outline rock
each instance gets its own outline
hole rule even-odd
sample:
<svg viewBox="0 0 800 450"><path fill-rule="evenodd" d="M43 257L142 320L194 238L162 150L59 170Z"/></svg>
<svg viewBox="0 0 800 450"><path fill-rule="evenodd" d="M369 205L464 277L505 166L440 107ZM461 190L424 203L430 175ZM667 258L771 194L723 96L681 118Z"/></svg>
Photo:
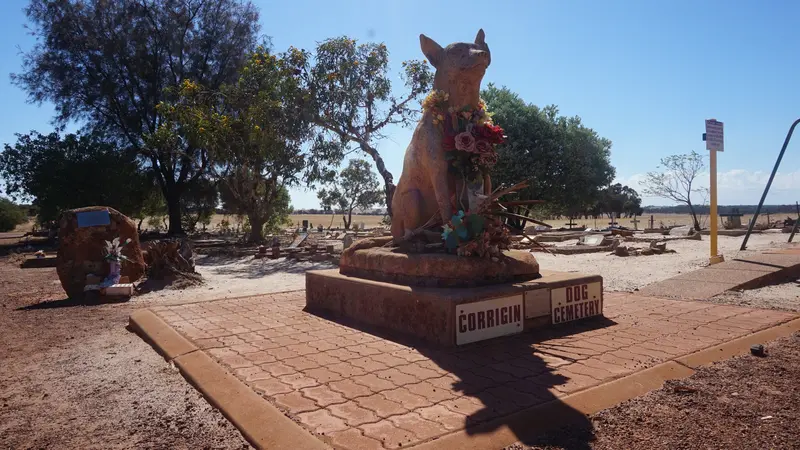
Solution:
<svg viewBox="0 0 800 450"><path fill-rule="evenodd" d="M650 249L651 249L656 253L662 253L666 252L666 242L663 242L665 241L659 242L654 241L650 243Z"/></svg>
<svg viewBox="0 0 800 450"><path fill-rule="evenodd" d="M646 256L649 256L655 254L654 250L651 248L646 248L638 251L638 254Z"/></svg>
<svg viewBox="0 0 800 450"><path fill-rule="evenodd" d="M630 254L626 246L617 246L614 250L614 254L617 256L624 256L622 257L630 256Z"/></svg>
<svg viewBox="0 0 800 450"><path fill-rule="evenodd" d="M750 349L752 355L760 357L765 357L766 355L766 350L764 346L760 344L756 344L751 346Z"/></svg>
<svg viewBox="0 0 800 450"><path fill-rule="evenodd" d="M75 299L83 299L87 275L92 274L104 277L108 275L109 268L105 260L104 242L119 238L122 243L130 238L129 243L122 248L122 254L129 259L122 263L121 275L128 278L131 283L138 280L145 274L145 265L136 225L132 220L114 209L103 206L92 206L62 212L60 217L58 237L59 241L57 272L62 286L69 297ZM84 218L90 217L101 220L83 222ZM79 226L79 214L81 218L81 226Z"/></svg>

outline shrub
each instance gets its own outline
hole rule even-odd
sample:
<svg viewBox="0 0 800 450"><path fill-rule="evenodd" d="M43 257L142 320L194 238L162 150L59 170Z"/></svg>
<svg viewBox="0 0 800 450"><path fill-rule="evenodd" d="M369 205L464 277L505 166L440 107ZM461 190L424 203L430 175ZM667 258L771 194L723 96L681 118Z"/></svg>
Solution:
<svg viewBox="0 0 800 450"><path fill-rule="evenodd" d="M14 230L16 226L24 223L28 220L22 208L7 199L0 198L0 232L5 232Z"/></svg>

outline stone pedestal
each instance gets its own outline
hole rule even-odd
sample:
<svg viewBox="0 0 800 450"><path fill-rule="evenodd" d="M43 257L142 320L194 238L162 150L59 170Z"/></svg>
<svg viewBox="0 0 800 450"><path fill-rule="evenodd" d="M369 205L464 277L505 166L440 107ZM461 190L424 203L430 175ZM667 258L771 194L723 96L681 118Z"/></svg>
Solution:
<svg viewBox="0 0 800 450"><path fill-rule="evenodd" d="M541 277L535 280L517 283L505 283L472 288L446 288L411 286L344 275L336 269L306 272L306 310L356 326L361 325L444 346L455 346L521 332L531 328L554 325L603 314L602 277L559 272L542 271Z"/></svg>
<svg viewBox="0 0 800 450"><path fill-rule="evenodd" d="M343 252L340 264L341 274L372 280L414 286L441 287L471 287L532 280L539 277L539 265L534 255L527 251L507 250L495 258L460 257L454 254L436 253L406 253L395 247L389 247L392 237L360 240Z"/></svg>

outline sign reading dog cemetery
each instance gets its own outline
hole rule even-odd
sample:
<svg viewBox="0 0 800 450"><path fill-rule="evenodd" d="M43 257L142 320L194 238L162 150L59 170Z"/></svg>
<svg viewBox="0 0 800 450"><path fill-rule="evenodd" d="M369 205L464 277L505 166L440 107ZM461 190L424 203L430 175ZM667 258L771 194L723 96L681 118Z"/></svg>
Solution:
<svg viewBox="0 0 800 450"><path fill-rule="evenodd" d="M456 306L456 344L461 345L484 340L500 336L523 332L523 295L519 294L514 296L497 298L478 302L461 304Z"/></svg>
<svg viewBox="0 0 800 450"><path fill-rule="evenodd" d="M602 295L600 282L594 282L553 289L551 292L551 303L552 323L557 324L590 317L602 314Z"/></svg>

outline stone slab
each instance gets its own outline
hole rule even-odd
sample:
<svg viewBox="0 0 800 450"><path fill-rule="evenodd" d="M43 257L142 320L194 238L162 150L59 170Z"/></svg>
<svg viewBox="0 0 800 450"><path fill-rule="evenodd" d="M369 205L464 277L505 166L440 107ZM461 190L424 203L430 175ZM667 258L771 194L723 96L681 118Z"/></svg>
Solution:
<svg viewBox="0 0 800 450"><path fill-rule="evenodd" d="M599 282L602 290L602 277L562 272L542 271L541 278L527 282L502 284L472 288L436 288L409 286L370 280L344 275L335 269L306 272L306 310L331 318L358 325L375 327L409 337L444 346L456 346L457 329L459 314L457 309L459 305L515 296L524 298L524 292L542 289L555 289L568 286ZM549 319L550 307L550 296L540 296L539 302L546 302L546 308L542 305L535 306L538 311L546 311ZM541 320L535 320L538 316L526 319L523 329L543 324Z"/></svg>
<svg viewBox="0 0 800 450"><path fill-rule="evenodd" d="M57 266L57 258L54 254L53 256L46 256L42 258L32 257L25 259L21 265L21 268L48 268Z"/></svg>

